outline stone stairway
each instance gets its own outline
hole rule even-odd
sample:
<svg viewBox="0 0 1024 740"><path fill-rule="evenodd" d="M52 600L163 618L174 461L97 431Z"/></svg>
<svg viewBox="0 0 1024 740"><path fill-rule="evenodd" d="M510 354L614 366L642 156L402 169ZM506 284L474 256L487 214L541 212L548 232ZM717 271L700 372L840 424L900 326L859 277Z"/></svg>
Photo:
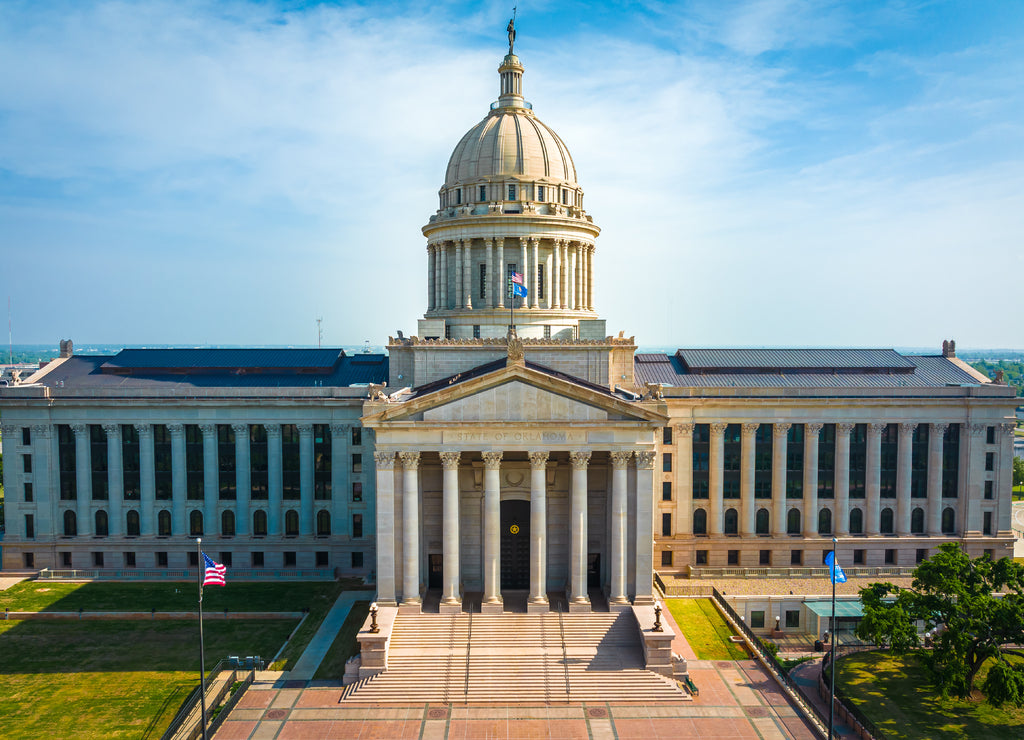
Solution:
<svg viewBox="0 0 1024 740"><path fill-rule="evenodd" d="M690 698L675 682L644 669L640 639L632 613L520 614L483 615L478 613L398 615L391 636L387 672L347 687L341 701L423 703L482 703L630 701L654 702L686 700Z"/></svg>

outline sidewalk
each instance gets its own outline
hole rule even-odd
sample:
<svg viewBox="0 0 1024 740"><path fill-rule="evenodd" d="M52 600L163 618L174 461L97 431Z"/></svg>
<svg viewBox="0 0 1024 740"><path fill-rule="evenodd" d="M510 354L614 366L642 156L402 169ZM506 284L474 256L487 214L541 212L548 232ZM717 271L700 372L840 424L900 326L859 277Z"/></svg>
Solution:
<svg viewBox="0 0 1024 740"><path fill-rule="evenodd" d="M805 662L793 668L789 673L790 677L800 688L806 699L813 703L818 710L827 718L829 713L828 701L820 697L818 691L818 681L821 670L822 658L818 657L811 661ZM851 727L841 722L837 716L833 724L835 737L843 737L854 738L858 737Z"/></svg>
<svg viewBox="0 0 1024 740"><path fill-rule="evenodd" d="M366 600L371 595L366 591L344 591L340 595L291 671L284 675L284 679L290 681L311 681L338 634L354 603L359 600Z"/></svg>

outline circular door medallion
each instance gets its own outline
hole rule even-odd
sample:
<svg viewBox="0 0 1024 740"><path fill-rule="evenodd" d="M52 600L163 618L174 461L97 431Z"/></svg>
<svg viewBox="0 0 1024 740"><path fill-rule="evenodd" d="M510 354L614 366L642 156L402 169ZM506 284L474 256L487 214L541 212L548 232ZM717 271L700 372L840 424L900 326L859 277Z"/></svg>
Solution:
<svg viewBox="0 0 1024 740"><path fill-rule="evenodd" d="M520 530L519 525L513 523L510 527L510 533L514 535L518 534Z"/></svg>

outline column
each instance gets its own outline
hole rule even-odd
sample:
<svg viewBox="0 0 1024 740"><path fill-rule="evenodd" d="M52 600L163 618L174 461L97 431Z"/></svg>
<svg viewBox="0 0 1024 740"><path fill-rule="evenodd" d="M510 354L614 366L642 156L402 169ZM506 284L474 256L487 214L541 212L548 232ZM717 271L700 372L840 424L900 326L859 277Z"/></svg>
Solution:
<svg viewBox="0 0 1024 740"><path fill-rule="evenodd" d="M553 254L553 250L547 253L544 258L545 272L547 283L545 297L545 307L549 309L554 308L554 297Z"/></svg>
<svg viewBox="0 0 1024 740"><path fill-rule="evenodd" d="M189 532L187 524L186 499L186 464L185 431L183 424L168 424L167 428L171 439L172 471L172 534L182 535ZM208 525L207 531L211 533L215 531Z"/></svg>
<svg viewBox="0 0 1024 740"><path fill-rule="evenodd" d="M463 286L463 307L467 309L472 309L472 239L465 239L461 241L463 245L462 262Z"/></svg>
<svg viewBox="0 0 1024 740"><path fill-rule="evenodd" d="M594 245L587 245L587 266L586 270L587 278L587 310L594 311L594 290L593 267L593 257L595 249Z"/></svg>
<svg viewBox="0 0 1024 740"><path fill-rule="evenodd" d="M572 467L570 492L570 580L569 611L589 611L589 602L587 590L587 538L588 530L587 513L587 474L591 451L570 451L570 459Z"/></svg>
<svg viewBox="0 0 1024 740"><path fill-rule="evenodd" d="M497 265L494 277L495 292L496 298L496 307L500 309L505 307L504 301L507 288L506 283L506 271L504 253L504 237L496 237L497 257Z"/></svg>
<svg viewBox="0 0 1024 740"><path fill-rule="evenodd" d="M546 530L547 526L546 513L546 478L549 453L545 451L530 451L529 456L531 469L530 528L531 537L530 546L530 594L527 612L548 612L546 561L547 554L546 543Z"/></svg>
<svg viewBox="0 0 1024 740"><path fill-rule="evenodd" d="M1012 503L1012 473L1013 447L1013 431L1015 426L1013 422L997 424L996 432L999 445L997 475L994 485L997 506L995 526L995 531L999 537L1012 537L1011 521Z"/></svg>
<svg viewBox="0 0 1024 740"><path fill-rule="evenodd" d="M626 580L627 574L627 559L626 546L628 541L627 528L627 491L628 483L627 466L633 451L614 451L610 453L612 465L611 539L610 545L611 571L609 604L628 604Z"/></svg>
<svg viewBox="0 0 1024 740"><path fill-rule="evenodd" d="M89 424L72 424L71 428L75 437L76 461L76 504L77 532L79 537L89 537L93 532L93 523L91 513L91 452L90 447Z"/></svg>
<svg viewBox="0 0 1024 740"><path fill-rule="evenodd" d="M755 535L755 497L754 493L755 471L756 433L760 423L744 423L741 428L741 476L740 480L741 498L741 534L746 537Z"/></svg>
<svg viewBox="0 0 1024 740"><path fill-rule="evenodd" d="M379 605L392 606L396 604L394 507L394 475L395 451L378 449L374 453L376 477L376 519L377 601Z"/></svg>
<svg viewBox="0 0 1024 740"><path fill-rule="evenodd" d="M528 260L528 246L526 238L520 238L521 258L521 265L520 269L522 273L524 281L524 285L529 289L531 285L530 276L530 270ZM532 294L520 302L524 309L529 305L529 301L532 296Z"/></svg>
<svg viewBox="0 0 1024 740"><path fill-rule="evenodd" d="M482 455L484 463L484 533L483 562L484 588L482 613L499 613L503 610L500 589L500 466L502 451L484 451Z"/></svg>
<svg viewBox="0 0 1024 740"><path fill-rule="evenodd" d="M34 496L36 504L36 537L51 536L60 532L60 521L54 526L53 517L55 513L54 508L59 497L59 483L55 484L49 461L57 459L52 454L53 427L49 424L37 424L31 426L31 439L32 443Z"/></svg>
<svg viewBox="0 0 1024 740"><path fill-rule="evenodd" d="M313 424L300 424L297 427L299 435L300 483L299 534L304 536L313 534L313 512L314 506L313 473L314 462L313 457Z"/></svg>
<svg viewBox="0 0 1024 740"><path fill-rule="evenodd" d="M460 502L459 479L459 464L461 452L456 451L441 451L440 456L443 469L443 527L442 531L443 553L443 589L439 613L460 613L462 608L460 595L460 538L461 534L459 510Z"/></svg>
<svg viewBox="0 0 1024 740"><path fill-rule="evenodd" d="M532 286L530 293L530 304L531 308L536 309L540 308L539 297L539 279L540 271L539 248L539 239L535 237L530 237L529 240L532 255L531 264L531 271L527 278L528 285Z"/></svg>
<svg viewBox="0 0 1024 740"><path fill-rule="evenodd" d="M692 435L695 424L689 423L675 424L676 456L673 496L675 500L675 510L676 534L681 535L690 535L692 531Z"/></svg>
<svg viewBox="0 0 1024 740"><path fill-rule="evenodd" d="M897 500L895 530L899 537L910 536L911 487L912 471L912 445L913 433L916 428L917 423L900 423L899 428L897 454Z"/></svg>
<svg viewBox="0 0 1024 740"><path fill-rule="evenodd" d="M851 423L837 423L836 428L834 497L835 495L834 531L837 536L844 536L849 534L849 485L850 463L850 435L855 425Z"/></svg>
<svg viewBox="0 0 1024 740"><path fill-rule="evenodd" d="M568 301L568 308L572 310L577 309L577 282L576 278L577 262L577 249L571 245L567 247L568 251L568 271L567 280L569 292Z"/></svg>
<svg viewBox="0 0 1024 740"><path fill-rule="evenodd" d="M446 311L449 307L448 290L448 254L447 243L442 241L436 246L439 251L440 273L439 298L440 302L439 308Z"/></svg>
<svg viewBox="0 0 1024 740"><path fill-rule="evenodd" d="M250 506L251 485L250 468L250 429L248 423L236 423L231 425L234 433L235 443L236 491L235 526L237 535L242 536L249 534L249 521L251 517Z"/></svg>
<svg viewBox="0 0 1024 740"><path fill-rule="evenodd" d="M635 451L636 463L636 515L635 592L634 605L653 605L653 544L654 538L653 523L654 473L655 451Z"/></svg>
<svg viewBox="0 0 1024 740"><path fill-rule="evenodd" d="M219 465L217 445L217 428L215 424L202 424L200 428L203 436L204 488L204 515L203 528L204 534L213 534L216 530L216 525L214 521L219 493Z"/></svg>
<svg viewBox="0 0 1024 740"><path fill-rule="evenodd" d="M454 264L451 266L454 273L454 286L455 294L453 303L456 310L463 306L463 274L462 265L463 259L462 240L457 238L454 242Z"/></svg>
<svg viewBox="0 0 1024 740"><path fill-rule="evenodd" d="M584 285L583 277L584 267L584 250L582 242L576 243L576 269L575 273L576 293L576 297L575 306L577 310L583 310L585 306Z"/></svg>
<svg viewBox="0 0 1024 740"><path fill-rule="evenodd" d="M880 532L880 476L881 454L881 435L887 425L883 423L869 423L867 427L866 466L866 502L865 533L869 536L877 536Z"/></svg>
<svg viewBox="0 0 1024 740"><path fill-rule="evenodd" d="M135 424L140 447L140 501L139 505L140 521L140 536L150 536L155 534L154 519L155 497L155 458L153 442L153 427L149 424Z"/></svg>
<svg viewBox="0 0 1024 740"><path fill-rule="evenodd" d="M928 506L926 532L932 536L941 536L942 484L943 453L944 433L949 426L945 423L932 423L929 431L927 495Z"/></svg>
<svg viewBox="0 0 1024 740"><path fill-rule="evenodd" d="M493 245L493 238L484 238L485 252L485 279L482 288L485 294L485 300L481 303L481 307L496 307L496 292L492 288L494 282Z"/></svg>
<svg viewBox="0 0 1024 740"><path fill-rule="evenodd" d="M282 430L280 424L264 424L267 438L268 454L268 537L280 537L282 533L283 472Z"/></svg>
<svg viewBox="0 0 1024 740"><path fill-rule="evenodd" d="M420 528L419 513L419 452L400 452L403 469L403 578L402 605L411 607L418 612L420 608L420 553L419 532Z"/></svg>
<svg viewBox="0 0 1024 740"><path fill-rule="evenodd" d="M817 523L819 503L818 499L819 435L823 427L823 423L805 423L804 428L804 466L803 470L804 496L804 536L809 538L818 537Z"/></svg>
<svg viewBox="0 0 1024 740"><path fill-rule="evenodd" d="M708 534L714 536L723 534L723 491L724 469L724 434L727 424L719 422L710 424L709 489L709 509Z"/></svg>
<svg viewBox="0 0 1024 740"><path fill-rule="evenodd" d="M790 423L773 424L772 494L773 511L772 516L772 534L778 536L785 535L787 530L786 521L786 484L788 440L788 432L791 427Z"/></svg>
<svg viewBox="0 0 1024 740"><path fill-rule="evenodd" d="M428 255L428 311L432 311L435 307L436 291L436 252L433 244L428 243L427 247Z"/></svg>
<svg viewBox="0 0 1024 740"><path fill-rule="evenodd" d="M104 424L103 429L105 433L107 442L107 456L109 507L109 532L112 537L124 535L123 508L123 465L121 428L119 424Z"/></svg>
<svg viewBox="0 0 1024 740"><path fill-rule="evenodd" d="M555 239L553 243L553 270L551 290L551 296L553 300L552 307L556 309L562 308L562 287L561 264L562 266L561 254L564 240L560 239Z"/></svg>

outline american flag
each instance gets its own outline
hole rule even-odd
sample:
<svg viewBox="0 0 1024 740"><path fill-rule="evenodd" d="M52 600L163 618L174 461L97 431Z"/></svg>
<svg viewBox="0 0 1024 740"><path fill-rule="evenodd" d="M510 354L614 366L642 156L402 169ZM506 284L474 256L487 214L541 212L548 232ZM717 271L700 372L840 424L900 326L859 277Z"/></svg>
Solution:
<svg viewBox="0 0 1024 740"><path fill-rule="evenodd" d="M205 567L203 586L214 585L225 586L226 566L222 564L217 563L204 553L202 553Z"/></svg>
<svg viewBox="0 0 1024 740"><path fill-rule="evenodd" d="M516 284L523 285L524 283L524 278L522 273L513 271L511 274L511 282Z"/></svg>

